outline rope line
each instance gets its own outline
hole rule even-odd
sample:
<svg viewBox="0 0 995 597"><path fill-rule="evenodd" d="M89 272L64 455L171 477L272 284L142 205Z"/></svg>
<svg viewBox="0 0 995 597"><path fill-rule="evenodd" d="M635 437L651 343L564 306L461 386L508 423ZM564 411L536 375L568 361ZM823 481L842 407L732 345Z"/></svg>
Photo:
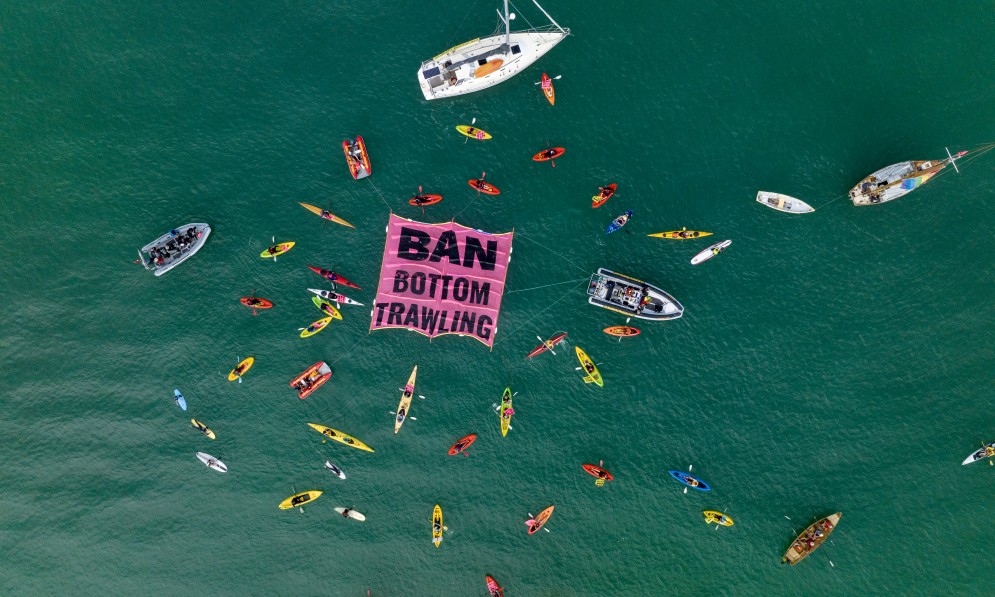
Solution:
<svg viewBox="0 0 995 597"><path fill-rule="evenodd" d="M535 240L531 239L520 232L516 232L517 236L524 239L534 243L542 247L560 257L569 263L570 263L585 273L589 271L589 269L582 266L576 262Z"/></svg>
<svg viewBox="0 0 995 597"><path fill-rule="evenodd" d="M558 299L537 313L511 332L506 335L510 338L527 324L564 299L569 295L569 291ZM572 290L580 286L579 284L570 290ZM584 279L582 282L586 283L587 279ZM495 339L495 344L498 342Z"/></svg>
<svg viewBox="0 0 995 597"><path fill-rule="evenodd" d="M527 291L544 288L566 284L582 282L588 278L582 278L580 279L567 281L548 284L534 287L512 290L503 292L505 295L513 293Z"/></svg>
<svg viewBox="0 0 995 597"><path fill-rule="evenodd" d="M392 211L392 209L380 191L372 181L369 181L370 186L375 190L380 198L388 209L388 210ZM369 180L369 178L366 179Z"/></svg>

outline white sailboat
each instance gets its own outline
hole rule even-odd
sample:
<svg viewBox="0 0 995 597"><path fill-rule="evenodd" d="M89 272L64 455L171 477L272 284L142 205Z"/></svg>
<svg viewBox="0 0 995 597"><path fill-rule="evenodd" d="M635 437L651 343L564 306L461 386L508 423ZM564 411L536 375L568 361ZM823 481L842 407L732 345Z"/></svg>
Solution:
<svg viewBox="0 0 995 597"><path fill-rule="evenodd" d="M453 47L422 63L418 72L419 84L426 100L430 100L464 95L485 89L509 79L536 61L569 35L570 30L559 26L537 1L532 0L553 25L512 32L509 24L517 17L514 13L509 13L509 0L504 0L504 11L497 10L500 22L504 24L504 34L498 33L489 37L473 39Z"/></svg>

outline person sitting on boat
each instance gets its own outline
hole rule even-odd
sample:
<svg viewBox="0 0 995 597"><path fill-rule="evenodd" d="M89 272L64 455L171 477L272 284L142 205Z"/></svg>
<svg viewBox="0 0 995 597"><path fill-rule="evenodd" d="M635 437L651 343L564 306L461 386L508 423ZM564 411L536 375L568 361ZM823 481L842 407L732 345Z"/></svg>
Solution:
<svg viewBox="0 0 995 597"><path fill-rule="evenodd" d="M475 180L474 185L477 189L482 189L486 188L486 184L482 179L479 179Z"/></svg>
<svg viewBox="0 0 995 597"><path fill-rule="evenodd" d="M352 510L348 508L344 508L342 512L342 516L348 518L351 511Z"/></svg>
<svg viewBox="0 0 995 597"><path fill-rule="evenodd" d="M433 522L433 533L438 534L442 532L442 528L440 524L437 522Z"/></svg>
<svg viewBox="0 0 995 597"><path fill-rule="evenodd" d="M595 370L594 364L588 361L588 362L583 363L585 368L588 373L593 373Z"/></svg>
<svg viewBox="0 0 995 597"><path fill-rule="evenodd" d="M233 372L236 376L241 376L242 373L245 368L245 364L241 364L236 367Z"/></svg>
<svg viewBox="0 0 995 597"><path fill-rule="evenodd" d="M179 234L179 232L175 229L171 229L169 232L170 237L177 237Z"/></svg>
<svg viewBox="0 0 995 597"><path fill-rule="evenodd" d="M609 188L605 187L599 187L601 194L600 192L601 197L605 198L609 197L612 193L612 192Z"/></svg>
<svg viewBox="0 0 995 597"><path fill-rule="evenodd" d="M406 412L404 408L401 408L397 413L397 422L402 422L406 416Z"/></svg>
<svg viewBox="0 0 995 597"><path fill-rule="evenodd" d="M555 149L551 148L543 152L544 157L550 158L554 157L557 153Z"/></svg>
<svg viewBox="0 0 995 597"><path fill-rule="evenodd" d="M694 478L686 475L685 479L688 484L693 487L698 487L700 483Z"/></svg>
<svg viewBox="0 0 995 597"><path fill-rule="evenodd" d="M279 250L278 246L274 245L275 246L272 246L267 249L267 253L270 255L275 255L278 251Z"/></svg>
<svg viewBox="0 0 995 597"><path fill-rule="evenodd" d="M678 236L682 238L688 238L693 236L692 232L687 231L686 227L682 227L682 231L678 232Z"/></svg>
<svg viewBox="0 0 995 597"><path fill-rule="evenodd" d="M991 446L986 446L984 450L985 457L986 456L990 457L994 455L995 455L995 447Z"/></svg>
<svg viewBox="0 0 995 597"><path fill-rule="evenodd" d="M476 133L476 129L472 126L468 126L467 131L467 135L473 135Z"/></svg>
<svg viewBox="0 0 995 597"><path fill-rule="evenodd" d="M514 410L511 408L506 408L502 413L502 417L509 420L514 413Z"/></svg>

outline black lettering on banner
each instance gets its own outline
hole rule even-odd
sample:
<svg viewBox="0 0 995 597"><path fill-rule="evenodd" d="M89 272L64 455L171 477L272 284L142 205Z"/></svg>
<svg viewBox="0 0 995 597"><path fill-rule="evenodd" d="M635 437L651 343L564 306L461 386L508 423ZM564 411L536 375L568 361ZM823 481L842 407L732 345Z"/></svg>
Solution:
<svg viewBox="0 0 995 597"><path fill-rule="evenodd" d="M456 332L459 321L460 311L454 311L452 318L452 322L449 331Z"/></svg>
<svg viewBox="0 0 995 597"><path fill-rule="evenodd" d="M428 247L431 237L426 233L422 231L402 226L400 232L397 249L397 257L400 258L413 261L423 261L429 257Z"/></svg>
<svg viewBox="0 0 995 597"><path fill-rule="evenodd" d="M410 282L410 289L412 293L420 295L424 293L426 282L426 274L422 272L416 272L411 275Z"/></svg>
<svg viewBox="0 0 995 597"><path fill-rule="evenodd" d="M376 303L375 308L376 306L377 313L375 321L375 326L378 327L382 324L383 314L384 314L384 310L388 305L390 303Z"/></svg>
<svg viewBox="0 0 995 597"><path fill-rule="evenodd" d="M421 311L421 321L420 328L425 331L430 335L434 333L441 313L431 308L423 307Z"/></svg>
<svg viewBox="0 0 995 597"><path fill-rule="evenodd" d="M402 317L404 310L404 303L396 303L392 302L389 306L389 312L386 325L402 325Z"/></svg>
<svg viewBox="0 0 995 597"><path fill-rule="evenodd" d="M476 332L477 336L485 340L489 339L491 334L491 325L493 322L489 316L481 314L477 322L477 328Z"/></svg>
<svg viewBox="0 0 995 597"><path fill-rule="evenodd" d="M407 327L418 327L418 314L419 306L416 304L411 304L408 308L408 312L404 319L403 325Z"/></svg>
<svg viewBox="0 0 995 597"><path fill-rule="evenodd" d="M458 265L460 264L459 248L456 236L453 231L445 231L440 234L429 261L434 262L439 262L444 257L448 257L450 263Z"/></svg>
<svg viewBox="0 0 995 597"><path fill-rule="evenodd" d="M469 281L465 278L459 277L454 281L453 288L453 299L462 302L466 300L469 290Z"/></svg>
<svg viewBox="0 0 995 597"><path fill-rule="evenodd" d="M401 293L406 291L408 287L408 282L409 274L404 270L396 270L393 285L393 293Z"/></svg>
<svg viewBox="0 0 995 597"><path fill-rule="evenodd" d="M481 285L475 281L471 281L469 301L472 304L476 304L487 305L490 292L490 283L486 282Z"/></svg>
<svg viewBox="0 0 995 597"><path fill-rule="evenodd" d="M494 270L497 256L497 241L488 239L487 244L486 254L477 237L467 236L466 241L465 252L463 264L464 267L473 267L474 257L479 261L481 269L486 270Z"/></svg>
<svg viewBox="0 0 995 597"><path fill-rule="evenodd" d="M460 322L458 331L461 332L465 331L472 334L474 330L474 325L476 317L476 313L463 312Z"/></svg>

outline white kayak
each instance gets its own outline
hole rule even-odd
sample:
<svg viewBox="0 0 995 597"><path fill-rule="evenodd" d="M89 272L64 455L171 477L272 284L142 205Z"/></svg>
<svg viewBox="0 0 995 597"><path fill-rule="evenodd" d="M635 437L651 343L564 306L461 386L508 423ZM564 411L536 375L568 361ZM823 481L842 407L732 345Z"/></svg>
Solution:
<svg viewBox="0 0 995 597"><path fill-rule="evenodd" d="M330 471L336 475L341 479L346 479L346 475L344 473L340 468L333 464L328 461L325 461L324 468Z"/></svg>
<svg viewBox="0 0 995 597"><path fill-rule="evenodd" d="M228 473L228 468L223 462L209 454L201 452L197 452L198 459L210 468L222 473Z"/></svg>
<svg viewBox="0 0 995 597"><path fill-rule="evenodd" d="M329 300L333 302L351 305L357 305L362 306L363 304L347 297L345 295L332 291L309 288L308 290L313 293L322 298Z"/></svg>
<svg viewBox="0 0 995 597"><path fill-rule="evenodd" d="M712 258L717 255L732 244L732 240L725 240L712 245L700 252L691 259L691 264L696 265L704 262Z"/></svg>
<svg viewBox="0 0 995 597"><path fill-rule="evenodd" d="M995 442L984 444L982 448L969 455L962 463L963 466L989 457L995 456Z"/></svg>
<svg viewBox="0 0 995 597"><path fill-rule="evenodd" d="M816 210L806 203L796 198L782 194L763 191L759 191L756 197L756 201L766 206L781 212L798 214L814 212Z"/></svg>
<svg viewBox="0 0 995 597"><path fill-rule="evenodd" d="M358 521L365 521L366 517L362 514L354 510L338 507L333 509L345 517L351 518Z"/></svg>

